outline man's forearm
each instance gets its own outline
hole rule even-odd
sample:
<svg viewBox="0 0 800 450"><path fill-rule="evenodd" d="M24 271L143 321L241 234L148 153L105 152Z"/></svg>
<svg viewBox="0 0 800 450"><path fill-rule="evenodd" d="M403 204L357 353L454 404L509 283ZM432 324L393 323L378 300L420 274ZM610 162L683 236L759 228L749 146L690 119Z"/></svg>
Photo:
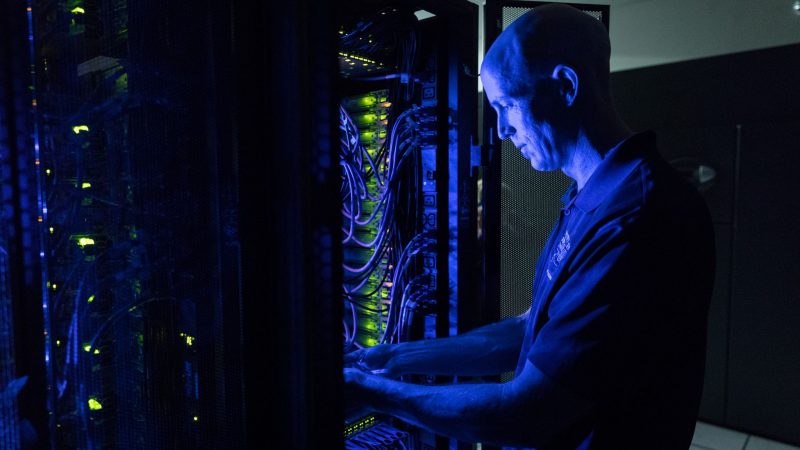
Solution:
<svg viewBox="0 0 800 450"><path fill-rule="evenodd" d="M516 364L524 334L525 318L515 317L482 327L459 336L428 340L416 341L399 344L395 347L392 363L398 373L409 373L470 376L493 375L514 369Z"/></svg>
<svg viewBox="0 0 800 450"><path fill-rule="evenodd" d="M503 413L502 402L503 384L472 384L437 386L423 386L383 379L373 380L379 383L365 383L366 395L382 399L370 406L378 412L391 415L402 419L409 423L426 428L436 433L446 435L467 442L488 442L492 440L499 442L503 439L489 439L501 429L507 428L509 424L491 423L500 421L493 420Z"/></svg>
<svg viewBox="0 0 800 450"><path fill-rule="evenodd" d="M579 398L557 385L550 383L542 373L528 363L522 374L513 381L501 384L491 383L446 385L442 386L419 385L397 381L352 370L345 373L346 386L350 389L347 397L355 399L372 410L400 418L412 424L426 428L434 432L470 442L479 442L521 446L539 446L547 443L552 437L586 412L589 406Z"/></svg>

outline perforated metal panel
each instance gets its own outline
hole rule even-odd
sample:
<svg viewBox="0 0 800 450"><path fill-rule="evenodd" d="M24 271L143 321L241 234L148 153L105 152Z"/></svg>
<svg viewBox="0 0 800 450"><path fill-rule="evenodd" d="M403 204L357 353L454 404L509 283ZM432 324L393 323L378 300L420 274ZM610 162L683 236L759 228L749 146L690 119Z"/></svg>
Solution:
<svg viewBox="0 0 800 450"><path fill-rule="evenodd" d="M531 306L532 284L535 273L535 265L553 225L556 221L561 204L560 199L572 181L560 171L548 172L539 172L532 168L529 161L525 159L509 140L502 143L501 166L502 191L501 198L502 224L501 222L500 315L503 318L521 314ZM540 3L531 2L531 6L520 7L508 6L502 8L502 21L504 29L521 16ZM608 17L600 5L597 10L589 8L580 8L607 25Z"/></svg>
<svg viewBox="0 0 800 450"><path fill-rule="evenodd" d="M507 28L508 26L524 14L532 9L532 7L504 7L502 14L503 25L503 29Z"/></svg>
<svg viewBox="0 0 800 450"><path fill-rule="evenodd" d="M502 193L501 202L502 220L501 243L501 299L500 312L502 317L508 317L522 313L530 307L535 264L558 214L561 197L571 181L561 171L547 172L540 172L533 169L528 161L520 153L511 142L507 141L502 145Z"/></svg>
<svg viewBox="0 0 800 450"><path fill-rule="evenodd" d="M535 7L549 2L529 2L531 6L504 6L502 12L503 30L526 12ZM583 5L566 3L570 5L577 7L586 13L603 22L608 29L608 15L607 13L608 7L603 5Z"/></svg>

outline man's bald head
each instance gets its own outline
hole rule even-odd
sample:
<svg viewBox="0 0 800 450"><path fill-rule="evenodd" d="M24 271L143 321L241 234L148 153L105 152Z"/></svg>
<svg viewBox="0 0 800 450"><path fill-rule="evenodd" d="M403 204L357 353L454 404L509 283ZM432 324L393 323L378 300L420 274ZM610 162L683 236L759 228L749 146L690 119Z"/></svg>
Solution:
<svg viewBox="0 0 800 450"><path fill-rule="evenodd" d="M502 33L488 51L483 63L481 72L492 72L493 76L504 78L520 90L530 90L537 78L548 75L555 66L561 64L571 67L576 71L584 87L591 85L602 95L608 88L610 45L607 30L600 21L577 9L563 4L549 4L532 9L514 22Z"/></svg>

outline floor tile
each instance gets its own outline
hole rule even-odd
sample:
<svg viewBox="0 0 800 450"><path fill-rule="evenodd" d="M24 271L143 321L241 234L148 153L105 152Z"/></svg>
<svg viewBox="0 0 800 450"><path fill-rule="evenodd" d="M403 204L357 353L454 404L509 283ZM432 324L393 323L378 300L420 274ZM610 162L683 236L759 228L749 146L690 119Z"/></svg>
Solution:
<svg viewBox="0 0 800 450"><path fill-rule="evenodd" d="M702 422L698 422L696 426L695 432L692 443L702 448L717 450L742 450L747 440L747 434L736 431L723 428Z"/></svg>
<svg viewBox="0 0 800 450"><path fill-rule="evenodd" d="M745 450L800 450L800 447L790 445L754 436L751 436L746 445Z"/></svg>

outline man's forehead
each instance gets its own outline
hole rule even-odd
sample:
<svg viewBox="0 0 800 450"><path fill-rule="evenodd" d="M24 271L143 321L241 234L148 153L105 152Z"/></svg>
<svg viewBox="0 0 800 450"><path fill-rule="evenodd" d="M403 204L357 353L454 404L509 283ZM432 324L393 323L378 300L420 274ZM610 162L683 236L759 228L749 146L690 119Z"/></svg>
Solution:
<svg viewBox="0 0 800 450"><path fill-rule="evenodd" d="M484 88L491 103L499 101L517 99L528 94L535 80L533 74L523 72L519 70L519 67L497 67L493 65L484 66L480 75Z"/></svg>

